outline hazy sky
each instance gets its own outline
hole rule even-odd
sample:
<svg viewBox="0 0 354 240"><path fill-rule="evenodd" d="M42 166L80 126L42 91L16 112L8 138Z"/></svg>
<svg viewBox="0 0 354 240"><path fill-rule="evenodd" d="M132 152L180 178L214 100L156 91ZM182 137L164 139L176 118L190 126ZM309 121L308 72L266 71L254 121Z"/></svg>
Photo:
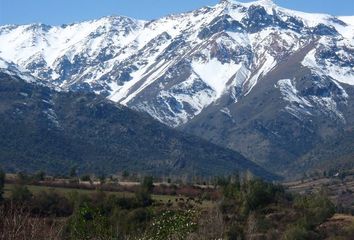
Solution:
<svg viewBox="0 0 354 240"><path fill-rule="evenodd" d="M63 24L98 18L103 16L112 15L123 15L135 18L148 20L157 18L172 13L177 13L192 10L207 5L215 5L219 0L0 0L0 24L10 24L41 23L58 25ZM309 12L316 12L329 13L333 15L354 15L354 0L274 0L278 5L289 8Z"/></svg>

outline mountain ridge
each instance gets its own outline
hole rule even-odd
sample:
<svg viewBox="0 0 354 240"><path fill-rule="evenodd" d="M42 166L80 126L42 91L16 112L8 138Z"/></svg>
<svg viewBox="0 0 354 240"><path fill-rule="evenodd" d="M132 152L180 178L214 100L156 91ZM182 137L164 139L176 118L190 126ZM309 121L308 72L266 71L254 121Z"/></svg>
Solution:
<svg viewBox="0 0 354 240"><path fill-rule="evenodd" d="M227 174L231 174L236 171L241 173L252 172L254 175L268 179L277 179L275 175L269 173L236 152L219 147L199 138L172 129L154 120L147 114L136 112L125 107L111 102L102 97L89 93L59 92L39 84L26 82L16 76L0 72L0 123L0 164L6 170L11 172L26 171L35 172L41 170L57 174L68 172L71 167L76 166L80 173L113 174L119 172L128 171L141 174L152 174L156 176L215 176Z"/></svg>
<svg viewBox="0 0 354 240"><path fill-rule="evenodd" d="M0 57L25 69L45 84L49 83L66 91L93 92L133 109L146 113L163 123L197 135L209 141L240 152L248 158L272 170L283 174L288 171L291 164L301 159L318 146L333 145L327 141L353 126L353 108L352 104L354 80L354 28L351 17L337 17L326 14L311 14L282 8L269 1L259 1L247 3L240 3L233 1L223 1L212 7L205 7L185 13L171 15L147 22L123 17L103 18L93 21L59 27L50 27L44 25L0 26ZM302 139L309 145L301 144ZM322 156L315 161L321 162Z"/></svg>

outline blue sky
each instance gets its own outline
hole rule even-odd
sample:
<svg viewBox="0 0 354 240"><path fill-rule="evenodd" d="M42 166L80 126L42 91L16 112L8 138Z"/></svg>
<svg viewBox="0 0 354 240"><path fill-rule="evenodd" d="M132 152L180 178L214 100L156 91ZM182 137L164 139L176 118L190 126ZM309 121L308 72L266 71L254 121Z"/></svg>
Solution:
<svg viewBox="0 0 354 240"><path fill-rule="evenodd" d="M192 10L207 5L215 5L219 0L0 0L0 24L11 24L42 23L56 25L75 22L97 18L109 15L123 15L140 19L154 19L172 13L177 13ZM354 15L354 0L274 0L274 2L281 6L302 11L313 12L329 13L333 15Z"/></svg>

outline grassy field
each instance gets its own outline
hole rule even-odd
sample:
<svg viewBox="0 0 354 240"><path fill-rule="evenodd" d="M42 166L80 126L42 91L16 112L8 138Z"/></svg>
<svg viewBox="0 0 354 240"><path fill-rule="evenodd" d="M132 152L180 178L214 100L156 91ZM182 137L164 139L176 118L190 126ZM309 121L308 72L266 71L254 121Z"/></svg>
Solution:
<svg viewBox="0 0 354 240"><path fill-rule="evenodd" d="M34 194L36 194L42 191L49 191L54 190L61 194L66 195L67 195L73 192L76 192L80 194L91 194L95 192L97 190L79 189L72 188L54 187L43 186L33 185L27 185L28 189ZM164 203L170 202L175 203L176 198L181 199L181 198L186 199L188 199L187 198L183 196L167 195L152 195L153 200L158 201L160 201ZM111 194L115 195L119 197L125 197L127 198L134 197L134 193L130 192L123 192L103 191L107 194ZM14 184L5 184L4 193L5 198L9 198L11 194L11 189L16 185ZM214 204L216 204L211 201L203 201L201 207L206 208L213 206Z"/></svg>
<svg viewBox="0 0 354 240"><path fill-rule="evenodd" d="M96 190L78 189L71 188L55 187L40 186L34 185L27 185L28 189L34 194L36 194L42 191L47 191L54 190L60 193L60 194L67 195L73 192L77 192L80 194L90 194L94 192ZM105 193L109 194L113 194L118 196L121 197L133 197L135 193L127 192L114 192L106 191ZM5 194L5 198L10 196L11 189L16 185L14 184L5 184L4 192Z"/></svg>

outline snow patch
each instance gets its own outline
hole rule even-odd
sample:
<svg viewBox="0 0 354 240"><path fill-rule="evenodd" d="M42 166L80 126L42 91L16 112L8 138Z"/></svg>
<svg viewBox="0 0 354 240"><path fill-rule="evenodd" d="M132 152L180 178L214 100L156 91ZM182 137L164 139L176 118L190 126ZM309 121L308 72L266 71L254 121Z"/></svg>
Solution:
<svg viewBox="0 0 354 240"><path fill-rule="evenodd" d="M353 25L354 27L354 16L340 16L337 18L349 25Z"/></svg>
<svg viewBox="0 0 354 240"><path fill-rule="evenodd" d="M301 107L307 106L308 107L312 107L311 103L307 100L299 95L299 93L294 85L290 79L282 79L277 82L277 86L278 86L283 96L283 99L291 103L297 103Z"/></svg>
<svg viewBox="0 0 354 240"><path fill-rule="evenodd" d="M350 67L342 67L334 64L330 62L326 61L326 65L321 65L317 62L315 54L316 54L316 49L313 49L307 54L301 63L302 65L307 67L317 72L322 75L326 75L329 76L339 82L351 85L354 85L354 69Z"/></svg>
<svg viewBox="0 0 354 240"><path fill-rule="evenodd" d="M237 71L239 71L243 64L237 64L232 62L230 63L223 63L219 62L215 57L206 62L197 61L193 61L192 64L193 71L209 86L216 92L216 97L219 98L227 88L227 83Z"/></svg>
<svg viewBox="0 0 354 240"><path fill-rule="evenodd" d="M260 78L265 75L275 67L277 63L273 56L266 54L266 55L263 59L263 63L260 64L261 66L249 80L244 83L244 86L247 92L244 94L247 95L251 92L253 88L257 83Z"/></svg>

